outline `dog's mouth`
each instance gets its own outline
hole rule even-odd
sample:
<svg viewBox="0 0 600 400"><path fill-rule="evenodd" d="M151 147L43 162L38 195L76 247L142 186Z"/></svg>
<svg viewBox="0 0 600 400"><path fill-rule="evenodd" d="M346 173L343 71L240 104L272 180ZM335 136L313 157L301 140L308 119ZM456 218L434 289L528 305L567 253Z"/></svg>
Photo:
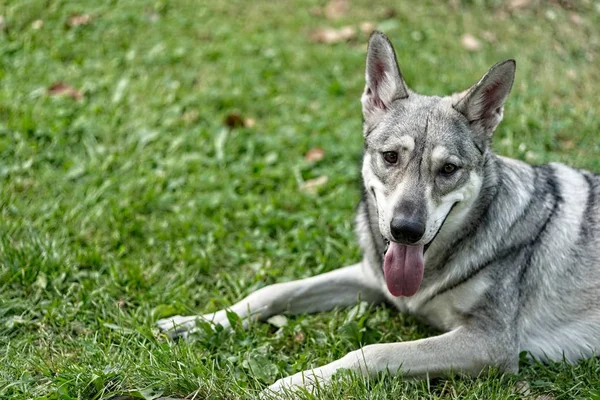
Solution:
<svg viewBox="0 0 600 400"><path fill-rule="evenodd" d="M458 202L455 202L451 207L448 213L447 213L435 234L430 241L423 245L424 249L423 253L427 253L426 252L438 235L445 223L447 219L454 209ZM391 241L386 237L383 234L382 237L385 244L385 248L383 253L384 257L390 246Z"/></svg>
<svg viewBox="0 0 600 400"><path fill-rule="evenodd" d="M424 271L424 255L425 253L437 236L448 217L457 203L455 203L450 210L440 225L437 231L431 240L427 244L409 245L391 241L384 236L385 245L383 269L387 287L391 294L396 297L409 297L414 295L419 289L423 279Z"/></svg>
<svg viewBox="0 0 600 400"><path fill-rule="evenodd" d="M387 287L390 293L396 297L408 297L414 295L419 289L423 278L424 268L424 245L420 245L412 246L390 241L386 239L386 249L384 255L383 271Z"/></svg>
<svg viewBox="0 0 600 400"><path fill-rule="evenodd" d="M385 244L385 248L383 252L383 257L386 254L390 246L391 241L384 236L382 236L383 239ZM427 250L428 249L435 238L435 235L434 238L422 247L424 247L423 253L425 254Z"/></svg>

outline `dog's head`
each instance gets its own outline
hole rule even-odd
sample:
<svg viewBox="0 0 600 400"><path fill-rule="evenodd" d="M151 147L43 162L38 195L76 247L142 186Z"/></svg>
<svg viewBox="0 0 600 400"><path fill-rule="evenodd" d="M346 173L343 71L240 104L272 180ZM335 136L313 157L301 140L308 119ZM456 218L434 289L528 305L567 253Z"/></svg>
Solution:
<svg viewBox="0 0 600 400"><path fill-rule="evenodd" d="M464 92L446 97L424 96L411 91L405 83L398 65L393 47L385 35L376 31L370 38L366 63L366 87L361 99L364 121L365 153L362 170L365 187L377 206L380 233L390 244L385 254L384 271L389 291L395 296L411 296L419 289L424 269L423 252L443 227L460 224L481 189L485 155L490 145L493 131L502 119L504 103L512 86L515 70L514 59L495 64L480 81Z"/></svg>

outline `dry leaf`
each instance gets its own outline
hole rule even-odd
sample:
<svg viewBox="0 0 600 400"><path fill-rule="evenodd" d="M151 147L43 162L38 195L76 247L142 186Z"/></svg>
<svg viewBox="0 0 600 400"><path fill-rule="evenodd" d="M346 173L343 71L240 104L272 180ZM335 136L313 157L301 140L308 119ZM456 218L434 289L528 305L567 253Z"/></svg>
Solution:
<svg viewBox="0 0 600 400"><path fill-rule="evenodd" d="M371 34L376 28L376 24L373 22L365 21L360 24L359 27L362 32L366 34Z"/></svg>
<svg viewBox="0 0 600 400"><path fill-rule="evenodd" d="M79 15L74 15L69 18L67 22L67 26L70 27L75 27L84 25L88 25L91 21L91 16L88 14L77 14Z"/></svg>
<svg viewBox="0 0 600 400"><path fill-rule="evenodd" d="M349 8L349 4L347 0L332 0L324 7L324 13L327 19L334 20L340 19L342 17L347 13Z"/></svg>
<svg viewBox="0 0 600 400"><path fill-rule="evenodd" d="M314 31L310 34L310 38L313 42L320 43L331 44L348 41L356 37L356 29L350 26L346 26L339 29L329 28L324 28L318 29Z"/></svg>
<svg viewBox="0 0 600 400"><path fill-rule="evenodd" d="M531 2L533 0L510 0L507 5L507 10L512 11L523 8L527 7Z"/></svg>
<svg viewBox="0 0 600 400"><path fill-rule="evenodd" d="M305 338L305 337L304 333L300 330L299 331L298 330L294 336L294 341L298 343L303 342Z"/></svg>
<svg viewBox="0 0 600 400"><path fill-rule="evenodd" d="M324 158L325 153L324 149L317 147L311 149L307 152L305 156L305 160L310 161L318 161Z"/></svg>
<svg viewBox="0 0 600 400"><path fill-rule="evenodd" d="M253 128L256 124L256 123L255 119L251 118L247 118L245 119L244 120L244 126L249 128Z"/></svg>
<svg viewBox="0 0 600 400"><path fill-rule="evenodd" d="M229 113L224 119L223 124L231 129L244 126L244 120L239 113Z"/></svg>
<svg viewBox="0 0 600 400"><path fill-rule="evenodd" d="M40 19L36 19L38 20L33 21L31 25L32 29L37 30L41 29L43 27L44 23L44 21Z"/></svg>
<svg viewBox="0 0 600 400"><path fill-rule="evenodd" d="M477 51L481 50L482 46L480 41L472 35L470 34L464 34L461 38L461 43L462 47L468 51L474 52Z"/></svg>
<svg viewBox="0 0 600 400"><path fill-rule="evenodd" d="M48 94L53 96L56 95L65 95L70 97L76 100L80 100L83 99L83 95L80 91L65 83L60 81L52 84L48 89Z"/></svg>
<svg viewBox="0 0 600 400"><path fill-rule="evenodd" d="M569 20L574 24L578 26L580 26L582 23L582 18L579 14L572 12L570 13L569 14Z"/></svg>
<svg viewBox="0 0 600 400"><path fill-rule="evenodd" d="M311 193L315 194L317 192L318 188L324 185L328 182L328 177L326 176L320 176L320 177L313 179L308 180L303 183L300 187L300 190L304 192Z"/></svg>

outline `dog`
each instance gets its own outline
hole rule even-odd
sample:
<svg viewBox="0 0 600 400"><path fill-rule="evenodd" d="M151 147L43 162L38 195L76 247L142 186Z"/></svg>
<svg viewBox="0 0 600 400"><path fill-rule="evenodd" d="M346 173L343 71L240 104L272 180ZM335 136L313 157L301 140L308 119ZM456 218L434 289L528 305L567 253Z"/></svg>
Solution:
<svg viewBox="0 0 600 400"><path fill-rule="evenodd" d="M366 61L366 86L361 98L363 118L364 154L361 171L365 190L356 215L356 231L364 256L361 262L311 278L271 285L258 290L229 308L247 322L250 317L262 320L279 313L313 313L351 305L360 300L375 304L388 301L401 311L414 314L445 333L417 341L368 345L326 365L280 379L268 389L274 393L296 387L314 388L316 382L326 384L337 370L346 369L370 376L389 370L405 377L435 377L453 372L474 376L491 367L507 372L518 372L520 352L526 351L538 360L565 360L571 363L594 355L600 348L600 176L556 163L536 166L496 155L491 148L492 135L503 117L503 107L513 84L516 67L514 59L496 64L467 91L445 97L419 95L409 89L404 80L391 42L379 31L370 36ZM203 316L177 316L158 321L158 327L171 336L185 336L193 330L199 318L229 327L225 310Z"/></svg>

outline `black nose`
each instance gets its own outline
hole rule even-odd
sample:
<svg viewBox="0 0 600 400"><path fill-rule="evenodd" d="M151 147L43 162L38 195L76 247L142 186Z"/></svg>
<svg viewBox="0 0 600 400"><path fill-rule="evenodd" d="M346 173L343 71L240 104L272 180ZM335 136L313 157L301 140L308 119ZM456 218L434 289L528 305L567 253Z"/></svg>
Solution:
<svg viewBox="0 0 600 400"><path fill-rule="evenodd" d="M399 242L405 244L413 244L419 241L425 233L425 225L417 220L413 220L400 217L394 217L390 224L391 233L394 239Z"/></svg>

